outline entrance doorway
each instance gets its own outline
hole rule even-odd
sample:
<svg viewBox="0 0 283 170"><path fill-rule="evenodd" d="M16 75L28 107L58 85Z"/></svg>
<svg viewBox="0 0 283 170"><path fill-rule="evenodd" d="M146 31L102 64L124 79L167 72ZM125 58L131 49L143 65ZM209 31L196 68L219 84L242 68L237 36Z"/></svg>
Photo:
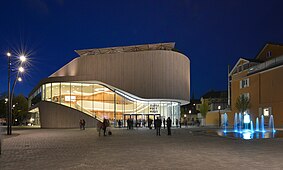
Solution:
<svg viewBox="0 0 283 170"><path fill-rule="evenodd" d="M127 124L127 120L129 119L133 119L133 126L136 127L141 127L139 128L145 127L149 127L149 121L152 121L151 126L154 126L154 121L157 117L161 118L160 115L161 114L124 114L123 117L124 117L123 119L123 123L124 127L125 127L129 126Z"/></svg>

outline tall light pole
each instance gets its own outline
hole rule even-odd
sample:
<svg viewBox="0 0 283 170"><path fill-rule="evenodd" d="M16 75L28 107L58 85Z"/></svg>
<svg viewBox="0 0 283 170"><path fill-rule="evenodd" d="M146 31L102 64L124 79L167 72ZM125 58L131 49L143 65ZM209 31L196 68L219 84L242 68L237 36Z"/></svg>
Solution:
<svg viewBox="0 0 283 170"><path fill-rule="evenodd" d="M12 54L9 52L7 52L8 62L8 101L8 105L7 126L7 135L11 135L12 133L12 102L14 90L15 86L17 81L22 81L21 77L19 77L19 74L23 72L24 72L24 67L23 69L22 64L26 61L26 57L23 55L19 56L20 63L20 67L18 68L16 77L13 83L12 90L11 89L11 70Z"/></svg>
<svg viewBox="0 0 283 170"><path fill-rule="evenodd" d="M11 53L9 52L7 52L8 62L8 100L7 105L8 103L8 107L7 122L8 120L7 125L7 135L11 135L11 129L10 131L11 125L10 127L11 122L10 117L11 111L10 106L11 102L10 87L10 80L11 76L10 78L11 73L10 75L11 71Z"/></svg>
<svg viewBox="0 0 283 170"><path fill-rule="evenodd" d="M219 104L218 108L219 112L219 127L221 127L221 113L220 115L221 106Z"/></svg>

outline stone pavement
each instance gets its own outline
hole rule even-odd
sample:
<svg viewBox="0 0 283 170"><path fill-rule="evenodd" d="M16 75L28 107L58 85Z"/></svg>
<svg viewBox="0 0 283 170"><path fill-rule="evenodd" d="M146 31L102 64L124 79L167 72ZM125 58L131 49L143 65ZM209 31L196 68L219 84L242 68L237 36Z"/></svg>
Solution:
<svg viewBox="0 0 283 170"><path fill-rule="evenodd" d="M95 128L91 128L84 131L77 129L22 129L13 131L14 135L10 136L4 135L4 139L2 142L2 154L0 157L0 170L13 169L38 169L42 170L49 169L125 169L197 169L201 170L236 169L283 169L283 138L277 139L249 140L234 139L219 137L215 135L207 135L201 132L199 128L191 129L172 129L172 136L167 136L165 130L162 130L161 136L155 136L155 130L141 129L130 130L122 129L112 129L114 135L99 138Z"/></svg>

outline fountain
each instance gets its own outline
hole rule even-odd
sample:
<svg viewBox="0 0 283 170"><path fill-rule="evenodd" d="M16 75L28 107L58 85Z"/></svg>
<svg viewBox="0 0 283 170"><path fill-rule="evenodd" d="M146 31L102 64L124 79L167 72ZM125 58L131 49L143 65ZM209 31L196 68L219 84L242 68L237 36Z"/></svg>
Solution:
<svg viewBox="0 0 283 170"><path fill-rule="evenodd" d="M242 115L243 114L239 113L239 123L238 132L241 133L242 133Z"/></svg>
<svg viewBox="0 0 283 170"><path fill-rule="evenodd" d="M256 118L255 129L254 131L254 123L250 116L251 115L246 112L244 114L240 113L235 113L234 116L234 122L233 129L229 129L227 124L228 120L228 116L226 112L223 116L223 122L224 126L222 130L218 132L218 135L223 136L228 136L237 138L248 139L257 139L268 138L283 137L283 135L276 131L274 127L274 119L273 115L270 115L268 128L265 128L264 123L264 115L261 115L259 121L259 117Z"/></svg>
<svg viewBox="0 0 283 170"><path fill-rule="evenodd" d="M256 130L258 133L259 129L259 120L257 116L256 121Z"/></svg>
<svg viewBox="0 0 283 170"><path fill-rule="evenodd" d="M224 133L228 132L227 131L227 127L228 121L227 113L224 113L224 117L223 115L224 120L223 125L224 123Z"/></svg>
<svg viewBox="0 0 283 170"><path fill-rule="evenodd" d="M261 115L261 132L265 132L264 123L264 115Z"/></svg>
<svg viewBox="0 0 283 170"><path fill-rule="evenodd" d="M273 132L275 132L274 126L274 122L273 115L270 115L269 124L269 129Z"/></svg>
<svg viewBox="0 0 283 170"><path fill-rule="evenodd" d="M237 128L238 120L237 122L238 118L238 114L236 113L235 112L234 121L234 132L238 132L238 126Z"/></svg>
<svg viewBox="0 0 283 170"><path fill-rule="evenodd" d="M254 132L253 121L251 121L250 124L250 131L253 133Z"/></svg>

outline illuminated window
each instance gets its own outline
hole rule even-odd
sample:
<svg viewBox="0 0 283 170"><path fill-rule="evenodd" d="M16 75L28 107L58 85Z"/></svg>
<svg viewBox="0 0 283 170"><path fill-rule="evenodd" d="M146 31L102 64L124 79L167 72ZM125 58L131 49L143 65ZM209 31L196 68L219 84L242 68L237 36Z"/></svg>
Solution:
<svg viewBox="0 0 283 170"><path fill-rule="evenodd" d="M52 97L52 102L59 103L60 103L60 83L52 83L52 94L51 99Z"/></svg>
<svg viewBox="0 0 283 170"><path fill-rule="evenodd" d="M51 89L52 91L51 87L51 83L49 83L45 85L45 100L47 101L51 101Z"/></svg>
<svg viewBox="0 0 283 170"><path fill-rule="evenodd" d="M264 116L269 116L270 114L270 109L268 108L264 108L263 111Z"/></svg>

